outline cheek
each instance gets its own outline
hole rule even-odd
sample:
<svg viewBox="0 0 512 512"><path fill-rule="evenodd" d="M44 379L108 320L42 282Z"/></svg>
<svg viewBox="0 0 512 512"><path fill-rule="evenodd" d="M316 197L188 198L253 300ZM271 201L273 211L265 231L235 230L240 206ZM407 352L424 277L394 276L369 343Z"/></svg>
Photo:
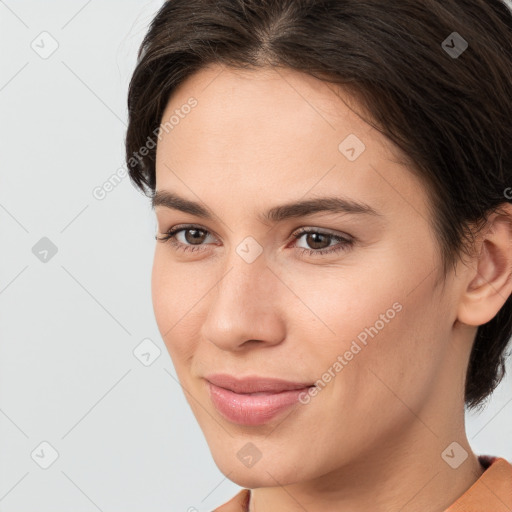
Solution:
<svg viewBox="0 0 512 512"><path fill-rule="evenodd" d="M194 307L202 295L197 286L197 279L191 284L185 272L180 271L180 266L171 263L165 253L165 247L157 247L155 251L151 280L151 289L153 308L156 322L163 340L175 365L179 365L181 361L190 359L195 348L196 335L189 330L195 325L193 319Z"/></svg>
<svg viewBox="0 0 512 512"><path fill-rule="evenodd" d="M175 301L175 289L169 286L171 277L169 272L166 271L163 259L161 255L161 251L157 245L154 256L151 279L151 286L152 302L156 321L162 336L171 325L168 319L167 309L172 311L172 305Z"/></svg>
<svg viewBox="0 0 512 512"><path fill-rule="evenodd" d="M321 340L324 348L328 348L336 354L345 349L348 350L351 340L359 339L364 347L364 341L371 339L367 329L375 333L375 326L380 338L389 330L391 325L397 323L402 312L404 298L399 281L404 272L399 276L394 274L384 258L376 258L376 261L347 265L325 269L315 268L296 274L293 278L293 290L298 300L291 297L290 304L296 304L293 310L288 309L291 329L296 322L301 325L297 335L300 340L305 338L299 332L309 331L313 337L309 338L314 346L314 339ZM292 276L285 278L290 281Z"/></svg>
<svg viewBox="0 0 512 512"><path fill-rule="evenodd" d="M367 308L361 302L358 307L351 307L351 314L349 322L348 338L344 338L344 353L353 359L343 371L345 381L337 391L344 396L342 400L356 401L365 405L362 409L367 411L380 410L384 411L383 421L409 414L404 402L413 410L419 410L428 399L439 371L443 365L443 355L445 350L446 332L441 315L441 311L433 299L433 293L429 283L409 295L392 290L374 297L367 295ZM353 350L359 352L355 355L351 355ZM348 391L350 396L345 396Z"/></svg>
<svg viewBox="0 0 512 512"><path fill-rule="evenodd" d="M373 260L344 269L330 269L322 274L317 271L314 277L304 272L295 283L294 292L305 301L307 308L301 303L292 313L296 319L296 339L309 340L309 360L314 363L318 379L329 370L336 375L331 391L340 402L367 404L362 410L371 410L373 404L396 402L399 410L402 406L394 393L398 393L407 403L424 399L437 370L442 366L443 347L450 326L443 320L447 314L434 291L434 273L428 277L428 253L425 249L422 260L410 258L405 251L377 255Z"/></svg>

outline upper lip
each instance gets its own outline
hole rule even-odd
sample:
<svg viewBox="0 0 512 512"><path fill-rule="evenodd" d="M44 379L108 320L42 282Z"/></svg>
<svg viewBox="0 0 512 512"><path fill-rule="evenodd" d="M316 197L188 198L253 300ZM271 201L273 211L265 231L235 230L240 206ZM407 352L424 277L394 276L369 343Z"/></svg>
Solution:
<svg viewBox="0 0 512 512"><path fill-rule="evenodd" d="M204 377L207 380L217 386L239 393L275 392L279 392L288 390L303 389L311 386L314 384L301 382L293 382L280 379L255 376L250 376L239 378L226 374L215 374Z"/></svg>

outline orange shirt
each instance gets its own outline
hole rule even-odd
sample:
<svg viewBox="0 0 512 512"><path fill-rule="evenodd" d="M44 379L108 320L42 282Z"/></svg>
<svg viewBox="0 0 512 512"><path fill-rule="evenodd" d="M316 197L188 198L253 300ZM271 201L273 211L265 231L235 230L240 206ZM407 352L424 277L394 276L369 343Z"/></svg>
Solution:
<svg viewBox="0 0 512 512"><path fill-rule="evenodd" d="M494 456L480 455L478 459L485 470L478 480L444 512L512 512L512 465L506 459ZM250 489L243 489L231 499L231 500L217 508L212 512L248 512L248 507L250 496Z"/></svg>

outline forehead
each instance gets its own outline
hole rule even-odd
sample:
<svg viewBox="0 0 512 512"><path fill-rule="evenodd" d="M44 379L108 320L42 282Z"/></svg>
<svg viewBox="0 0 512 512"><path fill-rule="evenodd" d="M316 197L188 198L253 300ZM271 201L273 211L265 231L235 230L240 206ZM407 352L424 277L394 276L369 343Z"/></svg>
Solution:
<svg viewBox="0 0 512 512"><path fill-rule="evenodd" d="M241 70L219 65L211 65L187 78L171 95L161 120L162 124L172 117L179 122L173 125L171 143L179 140L180 144L191 140L190 134L200 128L195 134L197 139L217 136L225 141L216 140L215 147L219 153L227 146L232 157L248 146L253 148L259 143L267 142L265 149L271 151L274 146L282 151L284 142L297 149L306 138L309 148L325 141L324 147L351 132L372 144L373 148L386 152L388 157L396 159L403 156L382 134L375 130L360 117L361 107L348 91L330 83L319 80L307 74L288 69L265 68L254 70ZM192 97L198 104L187 113L180 113ZM251 132L251 137L247 138L247 132Z"/></svg>
<svg viewBox="0 0 512 512"><path fill-rule="evenodd" d="M173 93L161 119L162 125L174 115L172 129L162 131L162 137L157 146L156 172L158 188L179 189L185 192L184 181L207 198L210 191L223 186L238 193L275 195L283 198L290 190L290 199L305 194L309 189L322 194L340 187L348 194L359 195L365 190L366 199L374 199L377 208L388 196L407 208L407 196L413 197L420 204L424 187L410 171L405 155L384 136L361 117L361 109L355 98L341 88L302 73L287 69L238 70L214 64L187 78ZM355 148L356 159L347 158L351 146ZM192 98L197 102L193 108L184 108Z"/></svg>

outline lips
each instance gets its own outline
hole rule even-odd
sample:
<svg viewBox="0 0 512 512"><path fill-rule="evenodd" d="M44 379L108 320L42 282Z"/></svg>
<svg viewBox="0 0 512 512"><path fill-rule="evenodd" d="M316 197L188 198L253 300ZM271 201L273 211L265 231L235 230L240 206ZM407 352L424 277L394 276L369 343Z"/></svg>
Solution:
<svg viewBox="0 0 512 512"><path fill-rule="evenodd" d="M250 394L254 395L261 394L278 393L293 390L299 390L310 387L315 384L310 382L297 382L280 379L255 376L250 376L242 378L237 378L227 374L214 374L205 377L206 380L218 387L232 391L239 394Z"/></svg>
<svg viewBox="0 0 512 512"><path fill-rule="evenodd" d="M210 398L217 411L227 420L238 425L251 426L257 426L265 424L299 402L301 395L315 384L300 382L295 382L278 379L253 376L238 379L232 376L224 374L217 374L205 377Z"/></svg>

